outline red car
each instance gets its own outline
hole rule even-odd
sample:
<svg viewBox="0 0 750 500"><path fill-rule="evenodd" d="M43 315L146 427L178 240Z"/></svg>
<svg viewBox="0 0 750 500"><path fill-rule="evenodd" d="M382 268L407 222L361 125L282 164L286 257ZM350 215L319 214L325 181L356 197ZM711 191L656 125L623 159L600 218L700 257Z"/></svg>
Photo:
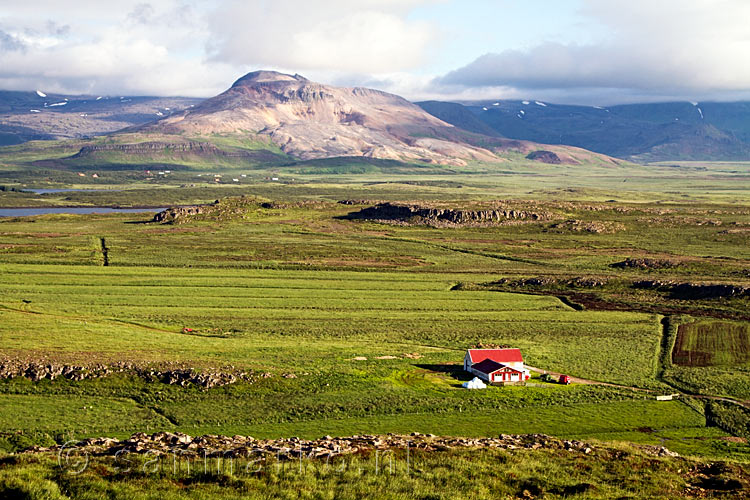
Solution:
<svg viewBox="0 0 750 500"><path fill-rule="evenodd" d="M571 379L570 376L566 375L560 375L559 379L559 383L562 384L568 385L571 383Z"/></svg>

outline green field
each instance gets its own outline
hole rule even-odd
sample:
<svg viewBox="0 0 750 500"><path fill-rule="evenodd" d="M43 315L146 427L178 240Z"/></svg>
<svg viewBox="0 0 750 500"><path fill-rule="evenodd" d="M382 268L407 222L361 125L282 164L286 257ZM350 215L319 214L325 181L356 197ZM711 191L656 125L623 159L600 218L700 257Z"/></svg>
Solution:
<svg viewBox="0 0 750 500"><path fill-rule="evenodd" d="M71 364L91 368L121 364L139 367L85 380L12 378L0 380L0 454L92 436L126 437L134 432L178 431L190 434L243 434L259 438L413 432L480 437L508 433L543 433L562 437L664 446L697 459L748 463L748 412L737 404L682 397L672 401L656 401L656 394L684 393L750 399L750 379L746 355L748 296L688 299L635 285L649 280L750 285L750 248L746 245L750 206L740 184L723 180L714 190L700 193L690 180L676 178L647 191L648 178L631 179L639 188L612 194L612 171L587 187L544 190L559 179L532 180L526 191L518 188L516 173L450 179L399 177L370 186L367 172L329 184L310 172L302 183L254 181L253 186L190 186L140 184L125 191L41 194L0 192L0 205L58 205L209 201L227 194L252 196L222 200L214 212L171 224L151 223L151 214L57 215L0 218L0 363ZM292 489L309 498L355 497L360 493L405 499L431 479L444 482L446 497L522 495L529 487L502 473L480 491L457 479L471 460L458 451L445 455L427 454L424 460L443 472L399 480L392 495L376 480L359 489L350 478L284 479L192 478L185 483L145 476L111 479L107 463L75 480L56 473L46 458L0 457L16 474L0 474L0 494L37 488L31 497L89 491L92 498L189 494L201 499L241 492L250 497ZM499 198L510 209L547 214L545 218L485 226L386 224L349 217L380 199L441 200L442 206L478 209ZM460 369L465 349L477 344L520 347L528 365L597 382L564 386L533 379L526 387L493 387L469 392L459 386L470 377ZM686 484L682 463L646 457L628 447L627 465L658 470L668 485L656 478L617 489L607 483L627 473L625 465L605 472L584 458L578 464L593 471L591 496L672 496ZM166 384L142 373L173 368L246 374L234 384L209 389ZM543 488L552 499L574 492L553 477L571 464L567 457L540 453L527 455L527 466L538 469L520 477L544 477ZM658 191L671 182L692 184L692 189L665 194ZM488 468L493 460L522 461L514 453L477 462ZM625 259L648 259L643 267L619 267ZM698 353L711 353L705 366L697 366ZM342 199L374 200L340 205ZM587 224L604 232L579 230Z"/></svg>
<svg viewBox="0 0 750 500"><path fill-rule="evenodd" d="M156 268L123 268L3 265L1 325L4 352L35 350L73 359L81 352L114 360L137 350L140 358L156 360L221 361L255 369L271 369L293 364L297 370L310 370L323 364L333 368L357 356L371 357L421 351L430 361L461 363L465 347L480 342L517 345L525 351L528 363L543 368L558 368L578 376L632 385L652 386L660 335L658 318L646 314L575 311L555 298L473 291L450 291L451 286L464 276L460 275L258 270L185 270L173 277ZM183 326L196 330L191 334L181 334ZM269 351L277 352L273 359L266 358ZM289 349L293 344L305 349Z"/></svg>
<svg viewBox="0 0 750 500"><path fill-rule="evenodd" d="M594 210L586 206L549 203L539 207L524 201L518 205L568 216L619 221L626 233L602 234L550 231L551 221L510 226L449 228L386 225L342 218L358 207L321 202L264 207L251 199L240 205L240 215L201 218L178 225L148 224L148 215L128 214L79 216L53 215L0 220L4 249L1 255L0 333L3 357L44 359L54 363L110 364L121 361L158 366L172 363L201 370L231 367L253 374L253 381L207 390L169 386L125 374L78 382L11 380L2 383L4 413L18 416L3 425L43 442L60 436L123 435L139 430L175 429L190 433L240 433L263 436L342 434L416 431L458 435L484 435L502 432L540 432L569 436L671 443L688 454L741 456L712 434L686 441L658 435L687 436L708 428L701 404L655 402L652 393L600 386L539 384L535 387L494 389L474 394L459 388L466 376L460 370L464 349L479 342L520 347L529 365L589 379L669 393L674 389L659 379L663 342L662 315L652 312L581 309L553 296L492 291L473 286L509 276L580 276L581 272L620 280L634 279L644 271L618 271L609 265L630 255L663 253L664 227L694 216L703 208L676 208L655 227L636 228L637 220L657 209L629 206L626 212ZM696 224L678 235L694 244L675 243L685 264L676 272L693 276L732 275L748 262L747 250L730 238L716 238L714 228ZM699 257L707 244L726 257L720 271L715 257ZM602 294L623 294L623 284L604 288ZM74 408L86 408L86 419L71 417ZM101 239L106 240L108 266L104 266ZM525 419L516 422L507 417L521 410ZM734 212L717 216L737 220Z"/></svg>
<svg viewBox="0 0 750 500"><path fill-rule="evenodd" d="M251 372L265 372L272 376L252 383L205 391L142 383L138 379L116 377L80 382L49 382L9 381L4 384L3 414L15 416L4 426L50 434L122 434L127 428L178 429L191 433L244 433L268 436L360 433L370 428L388 432L416 429L441 434L475 435L528 431L583 436L594 436L643 428L688 428L704 426L703 417L690 407L646 401L647 396L623 390L590 386L563 387L547 384L533 388L507 388L472 394L458 387L465 378L460 369L464 348L479 341L520 346L531 365L616 383L656 388L663 387L655 378L660 339L659 318L649 314L576 311L554 298L490 292L450 290L452 284L466 276L449 274L256 270L184 269L175 277L155 268L73 266L3 265L1 327L4 356L17 357L26 353L57 362L109 363L121 360L156 363L179 362L208 367L232 365ZM83 422L71 417L69 411L39 412L45 405L55 409L59 404L38 394L60 394L68 408L94 407ZM139 404L117 420L105 416L128 398ZM498 426L498 419L522 408L529 417L509 426ZM464 417L463 412L489 411L488 418ZM294 379L283 379L288 372L298 376ZM111 394L96 404L90 400ZM186 325L195 331L181 333Z"/></svg>

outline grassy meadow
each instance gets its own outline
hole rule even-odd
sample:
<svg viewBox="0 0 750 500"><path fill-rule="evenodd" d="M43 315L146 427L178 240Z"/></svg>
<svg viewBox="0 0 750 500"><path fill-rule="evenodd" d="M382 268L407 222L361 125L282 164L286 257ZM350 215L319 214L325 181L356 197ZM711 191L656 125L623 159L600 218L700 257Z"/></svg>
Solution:
<svg viewBox="0 0 750 500"><path fill-rule="evenodd" d="M7 496L55 499L75 498L92 499L228 499L237 498L260 499L280 498L289 499L349 499L372 498L394 499L511 498L580 498L601 499L624 498L685 498L700 493L727 497L746 498L742 480L747 471L737 464L705 464L679 459L649 456L631 447L621 445L616 448L597 450L588 455L546 450L455 450L433 453L414 451L407 456L402 450L385 458L374 453L345 458L330 463L317 461L271 464L261 467L239 461L208 462L194 464L190 470L183 464L178 468L168 460L132 457L127 470L105 458L93 458L89 467L81 474L66 474L52 457L15 457L5 462L12 467L0 471L0 493Z"/></svg>
<svg viewBox="0 0 750 500"><path fill-rule="evenodd" d="M0 183L13 188L85 187L104 190L40 194L8 190L0 192L0 206L162 206L221 201L227 211L170 224L153 223L149 213L0 217L0 360L91 366L129 363L146 369L189 368L199 371L224 370L247 375L234 384L208 389L166 384L125 371L87 380L0 379L0 456L0 495L26 494L33 498L169 498L274 497L295 490L295 497L492 498L508 496L675 497L691 483L693 462L652 458L619 443L625 454L575 459L543 452L491 452L478 459L460 450L426 456L420 474L389 483L384 478L326 477L320 470L304 477L119 477L105 462L76 479L61 475L48 456L9 455L32 445L48 445L91 436L125 437L134 432L178 431L190 434L247 434L259 438L416 432L480 437L508 433L545 433L561 437L662 446L697 459L748 463L748 412L738 404L686 397L657 402L655 395L678 392L750 400L750 375L747 371L748 297L734 296L691 300L634 285L643 280L750 286L750 202L747 193L747 165L657 166L591 167L590 176L572 176L575 167L539 165L515 159L502 165L469 165L457 172L423 171L423 166L352 162L280 164L266 170L237 165L180 164L169 175L148 179L134 169L110 170L94 180L97 165L67 165L71 145L48 143L7 149L0 157ZM510 209L546 214L544 218L486 226L386 224L349 217L380 199L478 209L497 199ZM519 346L528 365L612 385L578 383L568 386L543 382L535 375L527 386L468 391L459 386L470 377L460 369L465 349L477 344ZM643 471L642 480L616 485L632 468ZM571 467L584 472L567 482L559 477ZM646 259L644 265L620 266L627 259ZM478 466L483 482L472 480L471 465ZM61 165L38 163L56 155Z"/></svg>
<svg viewBox="0 0 750 500"><path fill-rule="evenodd" d="M727 434L700 434L709 429L701 404L655 401L652 393L614 387L579 385L568 387L538 382L524 388L503 388L473 393L459 388L466 377L460 368L465 348L477 343L519 346L529 365L594 380L666 393L674 390L658 377L664 346L661 313L581 309L552 295L502 292L472 286L510 276L600 276L618 280L665 274L732 279L748 262L747 250L729 237L716 237L721 226L702 225L704 207L674 206L651 226L638 227L639 218L658 216L654 205L617 207L584 203L518 202L519 208L549 211L553 217L617 221L624 228L616 233L594 234L555 230L546 221L489 227L397 226L345 218L360 207L326 202L262 204L247 198L239 215L217 219L209 216L174 225L151 224L149 214L51 215L2 219L0 330L3 357L43 359L63 363L110 363L122 361L159 366L172 363L202 369L231 367L254 375L251 381L209 390L168 386L125 374L78 382L11 380L1 383L3 414L15 416L3 425L42 442L62 436L123 435L136 430L178 430L189 433L240 433L266 437L416 431L455 435L489 435L502 432L540 432L566 436L670 443L686 453L741 457L742 452L721 439ZM664 227L694 220L683 232L669 232L682 265L670 270L618 270L610 265L633 255L665 256ZM710 216L742 223L748 218L726 208ZM105 239L108 266L104 266L101 239ZM76 408L85 408L86 418L74 417ZM525 417L518 422L510 417L521 410ZM700 255L713 246L711 258Z"/></svg>
<svg viewBox="0 0 750 500"><path fill-rule="evenodd" d="M148 428L217 433L224 432L270 435L366 432L371 427L385 432L406 431L411 427L442 434L483 434L527 430L584 435L628 431L644 427L662 428L703 426L701 414L681 403L663 404L629 390L588 386L565 387L539 383L537 387L496 389L475 394L459 388L467 378L460 368L465 348L478 342L514 345L524 350L528 364L619 384L653 388L667 388L654 379L661 335L656 315L573 310L554 297L450 290L462 275L416 273L272 270L184 269L175 277L158 268L31 265L3 265L1 328L5 357L35 356L60 362L108 363L124 360L155 363L189 363L197 367L232 366L253 373L269 374L251 383L205 391L150 384L123 376L79 382L10 380L1 385L7 396L0 404L18 428L28 431L102 433L103 422L91 428L90 421L111 422L110 434L120 432L127 422L139 422L137 408L122 412L124 420L93 417L80 423L67 412L21 412L16 409L58 405L38 394L57 394L73 407L91 407L101 416L129 399L152 412L141 421ZM529 413L528 424L497 425L500 418L522 408ZM463 417L462 412L489 411L487 418ZM86 404L107 394L106 404Z"/></svg>

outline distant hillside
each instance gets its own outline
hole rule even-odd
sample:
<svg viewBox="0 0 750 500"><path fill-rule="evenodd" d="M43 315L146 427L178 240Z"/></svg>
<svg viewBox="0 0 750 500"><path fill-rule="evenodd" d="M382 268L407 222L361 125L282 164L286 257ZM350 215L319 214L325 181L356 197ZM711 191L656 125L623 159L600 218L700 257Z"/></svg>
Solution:
<svg viewBox="0 0 750 500"><path fill-rule="evenodd" d="M35 92L0 91L0 145L18 144L30 140L81 138L108 133L128 127L145 123L183 110L200 103L203 99L178 97L118 96L102 96L90 95L76 96Z"/></svg>
<svg viewBox="0 0 750 500"><path fill-rule="evenodd" d="M448 123L467 131L488 136L500 136L500 134L489 125L482 121L477 114L462 104L438 101L427 101L418 103L422 109Z"/></svg>
<svg viewBox="0 0 750 500"><path fill-rule="evenodd" d="M750 102L726 103L691 103L685 102L624 105L601 107L559 105L536 101L502 101L461 103L430 101L418 103L427 112L458 127L476 130L488 126L495 134L509 138L551 144L570 145L621 158L640 162L670 160L750 160Z"/></svg>

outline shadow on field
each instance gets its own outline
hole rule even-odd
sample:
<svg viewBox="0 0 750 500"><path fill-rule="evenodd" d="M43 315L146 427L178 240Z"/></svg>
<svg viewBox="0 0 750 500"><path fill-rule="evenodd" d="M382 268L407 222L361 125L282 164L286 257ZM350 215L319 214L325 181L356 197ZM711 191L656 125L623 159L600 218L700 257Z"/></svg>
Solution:
<svg viewBox="0 0 750 500"><path fill-rule="evenodd" d="M457 380L464 381L472 380L473 376L469 373L463 370L463 365L453 364L416 364L417 367L430 371L447 375Z"/></svg>

